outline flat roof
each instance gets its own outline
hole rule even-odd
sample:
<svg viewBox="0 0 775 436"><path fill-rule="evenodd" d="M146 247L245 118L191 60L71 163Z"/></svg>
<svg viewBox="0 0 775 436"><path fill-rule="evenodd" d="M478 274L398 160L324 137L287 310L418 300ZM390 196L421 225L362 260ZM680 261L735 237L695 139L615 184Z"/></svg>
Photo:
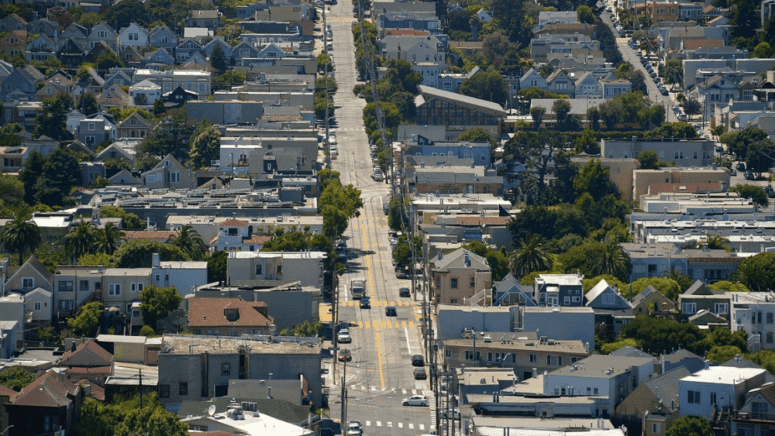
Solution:
<svg viewBox="0 0 775 436"><path fill-rule="evenodd" d="M261 252L241 251L229 252L229 258L245 259L262 258L274 258L297 259L310 258L321 259L326 258L327 254L324 252L317 251L301 252Z"/></svg>
<svg viewBox="0 0 775 436"><path fill-rule="evenodd" d="M213 354L229 354L238 352L239 348L243 346L248 346L251 354L304 354L311 355L320 353L320 344L315 338L299 338L299 342L291 342L296 338L286 338L290 342L273 342L244 338L219 337L195 335L164 335L162 346L162 354L187 354L191 353L196 355L206 352ZM167 346L169 351L164 351Z"/></svg>
<svg viewBox="0 0 775 436"><path fill-rule="evenodd" d="M730 384L732 385L741 383L746 380L757 376L767 371L761 368L744 368L720 366L714 366L698 371L679 380L682 382L690 382L716 384Z"/></svg>
<svg viewBox="0 0 775 436"><path fill-rule="evenodd" d="M634 366L640 366L655 362L656 358L604 355L592 355L573 364L563 367L551 372L549 375L565 375L594 378L610 378L620 374L624 373Z"/></svg>

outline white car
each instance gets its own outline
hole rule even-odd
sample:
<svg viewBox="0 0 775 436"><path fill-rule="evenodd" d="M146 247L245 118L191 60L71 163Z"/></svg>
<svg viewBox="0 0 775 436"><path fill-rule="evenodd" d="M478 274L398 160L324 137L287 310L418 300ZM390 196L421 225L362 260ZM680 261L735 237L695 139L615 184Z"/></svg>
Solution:
<svg viewBox="0 0 775 436"><path fill-rule="evenodd" d="M335 134L333 133L329 133L329 143L332 145L337 145L337 138Z"/></svg>
<svg viewBox="0 0 775 436"><path fill-rule="evenodd" d="M458 408L454 408L453 410L443 410L440 415L442 419L451 419L456 420L460 419L460 413Z"/></svg>
<svg viewBox="0 0 775 436"><path fill-rule="evenodd" d="M428 400L425 396L419 395L414 395L407 398L402 399L402 406L422 406L427 407L429 404Z"/></svg>
<svg viewBox="0 0 775 436"><path fill-rule="evenodd" d="M362 435L362 427L360 422L358 421L350 421L347 428L347 435L349 436Z"/></svg>
<svg viewBox="0 0 775 436"><path fill-rule="evenodd" d="M351 343L352 341L349 331L340 331L337 335L337 342L342 343Z"/></svg>

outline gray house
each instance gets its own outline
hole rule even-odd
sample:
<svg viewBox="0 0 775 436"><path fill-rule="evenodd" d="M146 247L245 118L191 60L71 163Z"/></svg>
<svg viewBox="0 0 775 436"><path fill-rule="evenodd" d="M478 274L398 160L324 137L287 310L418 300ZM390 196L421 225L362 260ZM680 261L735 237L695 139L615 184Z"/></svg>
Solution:
<svg viewBox="0 0 775 436"><path fill-rule="evenodd" d="M9 96L13 93L18 94L19 92L24 93L27 97L31 99L37 90L37 83L43 80L46 77L31 65L27 65L16 69L0 84L0 100L9 100Z"/></svg>
<svg viewBox="0 0 775 436"><path fill-rule="evenodd" d="M196 187L196 180L191 171L184 166L169 153L163 160L152 169L142 174L142 182L144 187L150 188L187 189Z"/></svg>

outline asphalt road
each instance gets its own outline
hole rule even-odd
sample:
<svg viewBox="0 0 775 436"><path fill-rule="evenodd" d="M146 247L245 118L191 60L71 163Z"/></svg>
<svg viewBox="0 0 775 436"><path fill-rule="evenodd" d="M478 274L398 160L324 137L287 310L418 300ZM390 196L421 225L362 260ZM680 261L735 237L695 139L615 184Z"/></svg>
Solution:
<svg viewBox="0 0 775 436"><path fill-rule="evenodd" d="M364 435L420 435L432 432L431 423L435 422L435 408L427 380L414 380L410 355L422 353L422 340L419 329L420 306L409 298L398 298L398 288L411 286L409 281L396 279L393 269L387 222L382 206L389 194L389 184L372 180L372 163L369 146L362 119L365 100L354 95L352 90L356 83L355 50L351 29L353 18L350 1L342 1L327 10L326 20L333 32L333 53L338 90L334 96L336 127L329 130L336 133L339 155L332 163L333 169L339 172L343 184L352 184L361 190L364 204L360 217L352 219L344 236L348 249L347 270L340 280L339 293L339 320L351 323L352 343L338 345L351 351L352 361L346 364L338 361L334 372L333 359L326 359L323 364L328 370L327 385L330 389L329 400L331 417L342 418L342 378L347 392L346 421L359 420L364 427ZM367 282L367 295L371 297L372 309L362 309L350 296L348 285L353 277L364 277ZM429 398L430 407L405 407L400 400L413 394L426 394ZM385 316L386 305L396 305L397 317Z"/></svg>

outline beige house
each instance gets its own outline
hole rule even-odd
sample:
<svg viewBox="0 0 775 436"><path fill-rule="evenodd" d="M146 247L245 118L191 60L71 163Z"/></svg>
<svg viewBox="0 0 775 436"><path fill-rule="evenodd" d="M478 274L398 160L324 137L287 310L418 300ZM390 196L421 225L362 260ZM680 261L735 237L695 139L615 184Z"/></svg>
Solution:
<svg viewBox="0 0 775 436"><path fill-rule="evenodd" d="M132 304L136 302L140 302L142 290L151 285L151 268L109 268L104 271L102 289L102 300L106 309L115 308L119 310L111 312L123 315L130 316L132 311Z"/></svg>
<svg viewBox="0 0 775 436"><path fill-rule="evenodd" d="M437 258L431 261L431 278L435 288L437 304L464 304L465 299L471 298L479 292L492 287L492 273L486 259L468 250L462 248L446 255L440 252Z"/></svg>
<svg viewBox="0 0 775 436"><path fill-rule="evenodd" d="M632 298L631 304L633 308L633 313L635 316L642 315L648 315L651 313L669 312L676 309L676 304L650 285Z"/></svg>
<svg viewBox="0 0 775 436"><path fill-rule="evenodd" d="M141 139L145 138L149 132L151 126L150 122L143 117L138 112L134 112L117 125L117 138L122 139L122 138Z"/></svg>
<svg viewBox="0 0 775 436"><path fill-rule="evenodd" d="M150 188L187 189L195 187L195 179L191 171L184 166L169 153L163 160L152 169L142 174L142 181L143 187Z"/></svg>
<svg viewBox="0 0 775 436"><path fill-rule="evenodd" d="M5 284L6 291L15 291L23 294L31 291L37 288L41 288L48 291L52 291L53 279L53 274L42 265L35 255L31 255L21 267L8 267L8 278Z"/></svg>
<svg viewBox="0 0 775 436"><path fill-rule="evenodd" d="M632 172L633 187L631 196L635 200L640 201L641 196L649 194L653 195L664 192L685 194L690 193L722 192L730 187L730 173L724 168L713 169L709 168L664 167L656 170L646 169L637 169ZM693 156L697 157L697 152Z"/></svg>
<svg viewBox="0 0 775 436"><path fill-rule="evenodd" d="M678 416L678 381L692 373L685 367L681 366L649 380L641 384L616 407L615 416L625 422L631 422L638 421L644 424L641 435L648 436L664 435L668 426L674 417Z"/></svg>

